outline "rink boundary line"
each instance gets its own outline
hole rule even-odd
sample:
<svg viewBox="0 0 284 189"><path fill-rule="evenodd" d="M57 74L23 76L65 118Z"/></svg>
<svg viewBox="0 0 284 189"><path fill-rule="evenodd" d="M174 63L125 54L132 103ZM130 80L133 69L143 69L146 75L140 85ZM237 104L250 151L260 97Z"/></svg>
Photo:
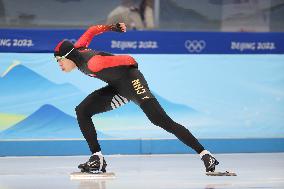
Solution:
<svg viewBox="0 0 284 189"><path fill-rule="evenodd" d="M58 138L46 139L42 138L40 139L0 139L0 142L4 141L85 141L85 139L81 138ZM174 138L98 138L98 140L103 141L118 141L137 140L152 140L156 141L165 140L178 140ZM257 140L274 139L283 139L283 137L264 138L231 138L227 137L229 138L198 138L198 140Z"/></svg>
<svg viewBox="0 0 284 189"><path fill-rule="evenodd" d="M70 138L66 139L60 138L57 138L53 139L0 139L0 143L2 141L85 141L85 139L77 138ZM175 140L177 139L171 138L122 138L124 139L116 138L102 138L104 139L99 138L97 139L101 141L106 140L106 141L113 140L123 141L126 140Z"/></svg>
<svg viewBox="0 0 284 189"><path fill-rule="evenodd" d="M45 139L37 140L29 140L0 140L0 156L61 156L86 155L90 154L87 143L84 139L78 139L74 140L70 139L66 140ZM111 139L99 140L103 154L108 155L119 154L123 155L148 154L192 154L196 152L194 151L183 144L183 143L176 139L128 139L130 140L123 139L117 140ZM200 139L201 144L207 149L215 153L261 153L284 152L284 138L270 138L260 139L254 138L256 139Z"/></svg>
<svg viewBox="0 0 284 189"><path fill-rule="evenodd" d="M196 154L114 154L112 155L104 155L104 157L111 158L136 157L168 157L177 156L181 157L186 156L191 156L199 158L200 157ZM52 156L6 156L0 158L3 158L7 159L20 158L85 158L90 156L90 154L86 155L72 155L68 156L64 155ZM284 152L276 152L272 153L223 153L215 155L217 156L223 156L242 155L246 155L251 154L251 155L255 154L260 155L264 155L273 156L273 154L284 154Z"/></svg>

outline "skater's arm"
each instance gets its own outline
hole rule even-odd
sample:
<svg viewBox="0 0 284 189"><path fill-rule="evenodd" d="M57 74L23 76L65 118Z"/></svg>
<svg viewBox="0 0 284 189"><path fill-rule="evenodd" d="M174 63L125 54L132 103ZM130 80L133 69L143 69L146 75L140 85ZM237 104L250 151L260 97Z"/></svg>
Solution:
<svg viewBox="0 0 284 189"><path fill-rule="evenodd" d="M128 66L132 65L137 64L134 58L128 55L122 55L108 56L104 56L98 55L96 56L95 56L88 61L88 69L89 69L94 72L97 72L102 70L106 68L114 67L119 66Z"/></svg>
<svg viewBox="0 0 284 189"><path fill-rule="evenodd" d="M75 44L75 48L86 47L88 47L90 43L95 36L108 31L122 32L126 32L126 27L124 23L116 23L118 24L108 25L95 25L88 28L84 33L78 40Z"/></svg>

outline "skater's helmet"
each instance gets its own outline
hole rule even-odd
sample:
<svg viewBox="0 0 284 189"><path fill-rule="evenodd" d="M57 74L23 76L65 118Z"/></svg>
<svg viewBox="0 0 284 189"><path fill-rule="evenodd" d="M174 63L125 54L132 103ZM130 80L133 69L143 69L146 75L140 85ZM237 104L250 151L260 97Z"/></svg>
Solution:
<svg viewBox="0 0 284 189"><path fill-rule="evenodd" d="M71 60L77 64L79 62L78 60L80 56L80 55L79 51L75 48L73 43L67 40L63 40L55 47L54 52L54 57L58 56L70 59Z"/></svg>

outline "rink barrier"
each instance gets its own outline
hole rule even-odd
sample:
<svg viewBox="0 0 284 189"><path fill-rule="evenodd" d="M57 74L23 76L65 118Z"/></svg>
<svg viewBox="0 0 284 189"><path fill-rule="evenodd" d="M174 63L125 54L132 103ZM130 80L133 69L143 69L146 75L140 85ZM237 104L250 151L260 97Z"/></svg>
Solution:
<svg viewBox="0 0 284 189"><path fill-rule="evenodd" d="M95 36L92 43L90 45L91 48L101 51L105 51L120 54L130 53L131 54L284 54L284 32L197 32L175 31L129 31L123 34L115 32L107 32L103 34ZM67 39L74 42L82 35L85 29L16 29L0 29L0 52L34 53L52 53L56 45L63 39Z"/></svg>
<svg viewBox="0 0 284 189"><path fill-rule="evenodd" d="M47 156L82 155L86 155L90 154L87 144L84 139L67 139L69 140L61 139L47 140L41 139L43 140L0 140L0 156ZM187 147L177 139L115 139L104 139L99 141L103 150L103 153L107 155L116 154L186 154L193 153L195 152ZM261 153L284 152L284 138L264 138L256 139L199 139L205 148L215 153Z"/></svg>

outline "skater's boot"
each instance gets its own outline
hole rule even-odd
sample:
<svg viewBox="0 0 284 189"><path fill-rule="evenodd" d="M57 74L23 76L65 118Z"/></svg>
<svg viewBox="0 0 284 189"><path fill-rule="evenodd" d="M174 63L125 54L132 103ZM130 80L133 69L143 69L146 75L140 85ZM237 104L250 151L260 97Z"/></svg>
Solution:
<svg viewBox="0 0 284 189"><path fill-rule="evenodd" d="M206 170L206 172L214 172L215 170L215 166L219 164L219 162L215 159L217 158L213 157L211 153L207 151L205 150L203 151L206 151L202 154L201 159L203 160Z"/></svg>
<svg viewBox="0 0 284 189"><path fill-rule="evenodd" d="M88 172L97 173L104 172L102 173L106 172L106 168L107 164L103 156L99 155L92 155L87 162L79 165L78 168L81 169L81 172Z"/></svg>

